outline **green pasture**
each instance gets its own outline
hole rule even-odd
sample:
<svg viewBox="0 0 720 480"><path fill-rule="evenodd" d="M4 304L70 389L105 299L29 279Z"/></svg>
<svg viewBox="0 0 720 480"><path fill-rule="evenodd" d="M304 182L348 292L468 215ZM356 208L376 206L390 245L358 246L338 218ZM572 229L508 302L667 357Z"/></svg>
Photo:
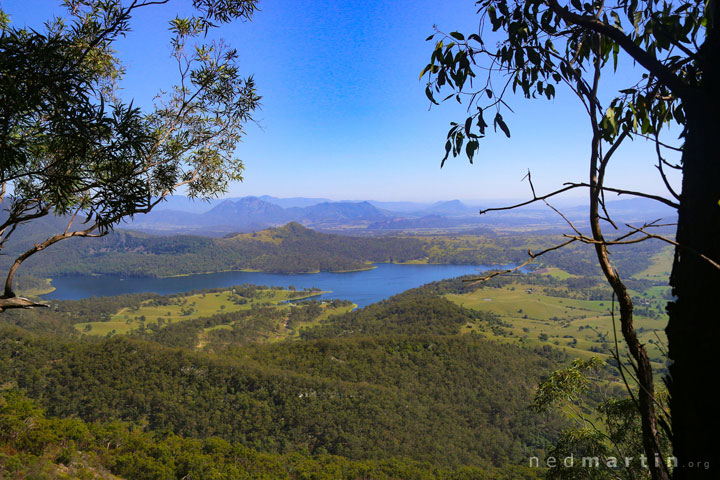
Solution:
<svg viewBox="0 0 720 480"><path fill-rule="evenodd" d="M533 272L533 273L541 275L548 275L559 280L563 280L576 277L576 276L569 273L559 268L555 267L548 267L546 268L542 268Z"/></svg>
<svg viewBox="0 0 720 480"><path fill-rule="evenodd" d="M533 346L552 345L563 349L573 356L586 357L592 355L606 356L614 347L613 324L609 301L592 301L555 297L544 294L542 287L531 285L515 284L500 288L482 288L467 294L459 295L446 295L447 299L467 308L495 313L505 325L493 327L483 323L466 325L465 332L475 331L494 339ZM663 352L665 317L655 319L636 315L634 319L641 341L646 344L651 360L664 364ZM618 324L617 336L621 335ZM622 349L622 338L618 337Z"/></svg>
<svg viewBox="0 0 720 480"><path fill-rule="evenodd" d="M86 334L104 336L114 332L116 334L125 334L143 325L158 324L166 324L198 318L211 316L218 313L231 312L250 309L254 305L274 305L278 308L288 309L290 305L280 304L286 300L307 298L324 292L312 292L270 289L260 291L258 296L254 298L241 297L230 290L212 293L204 293L187 296L179 295L171 298L166 305L154 305L152 301L147 301L138 308L123 308L111 317L109 321L79 323L74 326L77 330ZM235 301L245 299L246 303L240 304Z"/></svg>
<svg viewBox="0 0 720 480"><path fill-rule="evenodd" d="M41 279L39 283L35 283L32 287L28 287L23 284L21 276L21 280L17 282L16 290L18 295L28 297L36 297L47 294L52 292L56 289L52 284L52 279L48 278Z"/></svg>
<svg viewBox="0 0 720 480"><path fill-rule="evenodd" d="M635 275L636 278L643 279L667 281L671 272L674 254L674 247L669 245L665 247L658 253L651 258L651 265L643 271Z"/></svg>

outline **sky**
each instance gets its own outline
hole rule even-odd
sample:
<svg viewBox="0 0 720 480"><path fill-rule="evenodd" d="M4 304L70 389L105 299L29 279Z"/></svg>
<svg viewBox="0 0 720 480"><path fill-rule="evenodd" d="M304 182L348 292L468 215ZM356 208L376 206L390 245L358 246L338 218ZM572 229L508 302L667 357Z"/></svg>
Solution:
<svg viewBox="0 0 720 480"><path fill-rule="evenodd" d="M440 169L449 121L464 121L466 108L452 101L430 108L419 73L428 62L435 43L424 41L435 29L471 33L479 29L474 1L384 0L260 0L259 10L250 22L237 22L213 31L210 36L223 39L239 51L244 73L254 76L262 105L236 152L245 164L244 182L231 185L227 197L254 195L321 197L336 200L369 200L430 202L456 199L477 203L529 198L529 187L522 179L530 168L537 193L548 192L568 181L587 181L590 132L588 120L580 103L567 91L559 89L555 100L509 98L514 113L503 113L513 135L509 140L500 133L483 138L473 166L464 157L452 158ZM176 69L169 55L167 21L176 15L189 14L190 0L173 0L168 6L146 7L132 21L133 31L115 46L128 72L122 82L122 97L148 109L156 93L176 83ZM661 193L665 191L654 167L655 152L647 142L636 141L619 150L606 182L608 186ZM43 21L63 11L58 0L0 0L0 6L10 16L12 25L41 29ZM610 86L627 86L638 72L626 61L619 70L625 74L610 79ZM577 202L580 192L565 197L565 202Z"/></svg>

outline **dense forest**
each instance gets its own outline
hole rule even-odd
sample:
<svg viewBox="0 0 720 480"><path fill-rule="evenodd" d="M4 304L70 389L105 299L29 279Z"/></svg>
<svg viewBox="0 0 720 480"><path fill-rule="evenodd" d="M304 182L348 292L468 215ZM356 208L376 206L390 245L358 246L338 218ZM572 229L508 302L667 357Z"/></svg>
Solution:
<svg viewBox="0 0 720 480"><path fill-rule="evenodd" d="M303 340L265 343L253 341L252 331L262 331L264 322L277 322L280 309L260 308L181 322L111 338L87 337L69 327L105 299L58 303L57 310L14 314L16 326L0 326L0 377L4 378L3 390L22 391L52 419L75 417L101 430L99 422L122 421L121 433L158 444L147 449L169 448L164 442L190 442L189 454L211 440L231 448L252 449L251 459L266 458L268 462L299 462L316 468L325 461L337 468L381 468L389 457L408 459L399 462L408 474L382 473L389 478L419 478L413 469L438 472L438 477L461 478L462 467L478 467L487 472L519 463L529 455L541 452L556 438L563 423L555 414L543 418L527 410L540 377L568 358L553 348L528 349L489 341L475 335L458 335L461 324L493 321L492 316L478 314L437 297L408 293L352 313L332 316L318 325L302 328ZM321 304L312 301L300 305L287 316L300 327L318 316ZM197 335L210 326L231 322L237 327L197 350ZM107 303L96 316L106 315L121 304L163 303L163 297L138 295ZM92 457L111 471L121 475L124 469L106 458L121 454L121 450ZM46 447L34 449L35 461L65 441L57 431ZM84 447L92 452L99 437L90 436ZM169 468L160 458L148 459L156 468ZM433 467L419 468L417 462L428 462ZM62 420L47 420L54 425L62 425ZM466 478L484 478L476 472Z"/></svg>
<svg viewBox="0 0 720 480"><path fill-rule="evenodd" d="M531 480L541 478L539 469L523 466L446 468L407 459L393 458L359 461L331 455L311 455L307 453L274 454L262 452L216 437L196 439L179 436L168 432L146 432L127 422L88 422L75 418L48 418L41 407L18 391L2 391L0 395L0 441L4 445L0 455L0 474L9 478L116 478L113 474L137 480L165 480L181 478L251 480L261 478L283 479L350 480L363 478L417 480L445 479L450 480Z"/></svg>
<svg viewBox="0 0 720 480"><path fill-rule="evenodd" d="M333 317L321 325L310 329L302 329L300 333L302 338L311 339L350 336L367 336L393 334L398 335L458 335L462 326L468 323L476 323L482 321L494 320L494 315L468 310L441 298L405 293L339 317Z"/></svg>

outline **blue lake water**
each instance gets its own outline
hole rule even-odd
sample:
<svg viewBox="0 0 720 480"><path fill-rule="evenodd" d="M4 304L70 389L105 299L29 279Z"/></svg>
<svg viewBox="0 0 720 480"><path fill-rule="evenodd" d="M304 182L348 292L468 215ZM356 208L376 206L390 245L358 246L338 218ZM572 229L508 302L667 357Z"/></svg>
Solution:
<svg viewBox="0 0 720 480"><path fill-rule="evenodd" d="M375 269L360 272L301 274L275 274L256 272L227 272L165 278L123 278L115 276L87 276L57 277L53 278L53 286L57 289L43 298L47 299L72 300L96 296L109 296L132 293L153 292L164 295L205 288L209 289L244 284L250 284L287 287L292 285L298 289L316 287L332 293L322 295L321 298L334 298L350 300L362 307L415 287L434 281L471 274L500 267L496 266L462 265L412 265L378 264Z"/></svg>

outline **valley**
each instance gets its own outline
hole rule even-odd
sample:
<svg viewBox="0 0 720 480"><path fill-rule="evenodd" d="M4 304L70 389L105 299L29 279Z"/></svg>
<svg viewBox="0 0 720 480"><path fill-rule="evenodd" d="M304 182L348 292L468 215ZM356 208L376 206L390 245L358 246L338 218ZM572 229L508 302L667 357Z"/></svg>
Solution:
<svg viewBox="0 0 720 480"><path fill-rule="evenodd" d="M591 405L625 395L613 364L612 294L599 273L590 247L579 245L548 254L522 270L477 284L477 277L521 263L529 250L544 250L562 238L556 231L507 231L491 229L475 232L399 230L398 234L351 236L316 231L295 223L220 238L119 231L91 242L65 242L34 263L29 261L17 285L30 295L42 295L50 309L5 312L0 329L0 412L6 419L20 408L34 408L34 423L54 433L32 450L13 442L22 464L55 472L66 454L71 468L148 479L143 472L166 471L173 477L190 471L183 461L228 478L283 478L279 471L288 466L313 473L312 478L464 478L537 479L545 470L527 467L525 458L544 455L569 423L559 411L538 415L529 409L541 379L576 358L605 360L590 397ZM669 248L647 243L616 248L612 258L624 274L636 305L636 324L658 377L665 372L664 334ZM226 463L229 451L242 452L243 467ZM110 435L118 440L114 447L102 442ZM90 432L79 439L70 427ZM76 453L64 453L71 441Z"/></svg>

